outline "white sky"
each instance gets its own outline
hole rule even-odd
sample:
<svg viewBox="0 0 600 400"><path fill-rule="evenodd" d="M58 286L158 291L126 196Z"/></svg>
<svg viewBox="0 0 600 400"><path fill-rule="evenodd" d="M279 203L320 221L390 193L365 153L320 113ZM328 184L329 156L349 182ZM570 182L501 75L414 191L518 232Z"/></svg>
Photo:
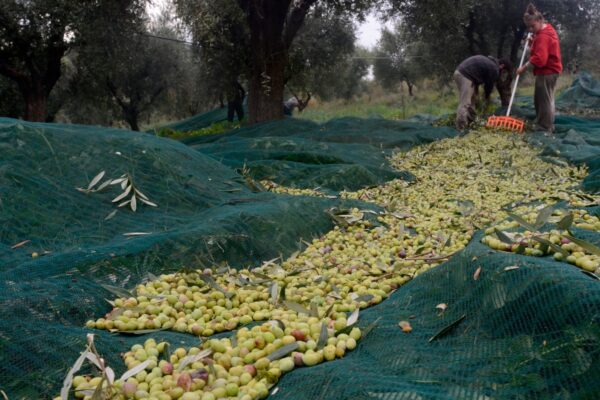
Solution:
<svg viewBox="0 0 600 400"><path fill-rule="evenodd" d="M370 14L366 19L365 22L359 25L356 33L357 35L357 44L363 47L370 48L374 47L377 43L381 35L381 30L385 24L377 19L374 15Z"/></svg>
<svg viewBox="0 0 600 400"><path fill-rule="evenodd" d="M357 44L363 47L370 48L375 46L380 37L380 32L384 25L384 23L379 21L374 15L370 15L366 18L365 22L358 25L357 33ZM152 0L153 4L149 4L147 8L148 12L151 17L155 16L159 11L162 5L170 0Z"/></svg>

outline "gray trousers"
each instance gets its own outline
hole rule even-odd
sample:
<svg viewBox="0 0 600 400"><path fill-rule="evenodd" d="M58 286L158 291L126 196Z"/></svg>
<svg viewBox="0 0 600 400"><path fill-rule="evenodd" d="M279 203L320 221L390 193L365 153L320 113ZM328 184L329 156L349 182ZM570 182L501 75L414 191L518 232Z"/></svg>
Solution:
<svg viewBox="0 0 600 400"><path fill-rule="evenodd" d="M558 77L558 74L552 74L550 75L536 75L535 80L534 102L536 113L536 129L551 133L554 131L555 107L555 102L554 93Z"/></svg>
<svg viewBox="0 0 600 400"><path fill-rule="evenodd" d="M475 118L476 114L475 107L476 88L474 83L469 79L456 70L453 76L459 91L459 103L456 114L456 121L455 123L456 129L461 130L465 129Z"/></svg>

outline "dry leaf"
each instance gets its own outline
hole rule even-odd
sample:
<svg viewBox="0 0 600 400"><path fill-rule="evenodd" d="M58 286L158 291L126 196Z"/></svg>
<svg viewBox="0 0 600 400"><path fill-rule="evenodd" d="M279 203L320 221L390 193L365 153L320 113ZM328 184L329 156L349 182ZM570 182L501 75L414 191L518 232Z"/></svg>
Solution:
<svg viewBox="0 0 600 400"><path fill-rule="evenodd" d="M439 311L444 312L447 308L448 307L447 304L443 303L441 303L436 306L436 309L441 310Z"/></svg>
<svg viewBox="0 0 600 400"><path fill-rule="evenodd" d="M517 266L508 266L504 268L504 271L509 271L519 269L519 267Z"/></svg>
<svg viewBox="0 0 600 400"><path fill-rule="evenodd" d="M16 249L23 246L24 245L30 242L30 240L25 240L23 241L18 243L12 246L11 249Z"/></svg>
<svg viewBox="0 0 600 400"><path fill-rule="evenodd" d="M481 273L482 267L478 267L473 276L474 281L479 279Z"/></svg>
<svg viewBox="0 0 600 400"><path fill-rule="evenodd" d="M408 333L412 332L412 328L411 324L407 321L400 321L399 323L399 327L401 328L404 333Z"/></svg>
<svg viewBox="0 0 600 400"><path fill-rule="evenodd" d="M101 171L100 173L95 176L89 184L87 189L90 190L100 181L105 174L105 171Z"/></svg>
<svg viewBox="0 0 600 400"><path fill-rule="evenodd" d="M121 376L120 380L124 382L131 377L135 376L136 375L140 372L142 371L150 364L151 360L147 360L127 371Z"/></svg>

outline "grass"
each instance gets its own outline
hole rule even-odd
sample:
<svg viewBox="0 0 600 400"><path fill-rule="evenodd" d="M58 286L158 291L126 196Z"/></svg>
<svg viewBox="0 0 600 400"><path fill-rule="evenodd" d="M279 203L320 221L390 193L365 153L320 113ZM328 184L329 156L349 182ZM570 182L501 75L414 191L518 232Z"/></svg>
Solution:
<svg viewBox="0 0 600 400"><path fill-rule="evenodd" d="M173 139L181 139L198 136L213 134L220 134L229 132L238 129L246 123L245 119L241 122L235 122L223 121L211 124L210 126L202 129L191 131L178 131L168 128L162 128L156 132L157 136L166 137Z"/></svg>
<svg viewBox="0 0 600 400"><path fill-rule="evenodd" d="M310 106L301 113L295 113L296 118L306 119L318 122L325 122L332 119L347 117L371 118L376 117L394 120L404 120L419 114L425 114L439 117L455 113L458 102L458 93L453 82L441 85L431 81L424 81L414 88L414 96L410 96L405 85L389 89L385 89L376 84L371 85L368 92L349 100L338 99L329 101L312 100ZM196 131L182 132L165 129L159 130L157 135L177 139L209 134L224 133L240 128L243 124L224 121ZM534 82L533 75L529 74L520 80L517 96L533 96L534 88ZM558 80L556 93L557 97L572 84L574 76L569 74L562 74ZM497 97L496 90L492 95Z"/></svg>
<svg viewBox="0 0 600 400"><path fill-rule="evenodd" d="M450 87L437 87L431 83L426 82L420 87L415 88L414 96L409 95L406 87L391 91L387 91L380 87L374 85L370 88L369 92L348 101L340 99L326 102L312 101L310 107L300 114L294 115L299 118L308 119L318 122L323 122L331 119L349 116L365 118L378 117L397 120L409 118L417 114L427 114L439 116L453 112L456 107L456 97Z"/></svg>
<svg viewBox="0 0 600 400"><path fill-rule="evenodd" d="M426 114L436 116L441 116L454 113L458 103L458 93L452 81L442 86L435 83L426 81L414 88L414 96L409 96L406 86L391 89L385 89L373 84L367 93L349 100L337 100L322 102L315 100L311 101L311 105L301 113L296 113L294 117L312 120L318 122L324 122L332 119L350 116L364 118L379 117L396 120L407 119L419 114ZM517 96L533 96L534 88L534 76L530 74L521 79L517 91ZM556 94L558 98L559 94L571 85L574 76L569 74L562 74L558 79ZM492 96L497 96L496 90Z"/></svg>

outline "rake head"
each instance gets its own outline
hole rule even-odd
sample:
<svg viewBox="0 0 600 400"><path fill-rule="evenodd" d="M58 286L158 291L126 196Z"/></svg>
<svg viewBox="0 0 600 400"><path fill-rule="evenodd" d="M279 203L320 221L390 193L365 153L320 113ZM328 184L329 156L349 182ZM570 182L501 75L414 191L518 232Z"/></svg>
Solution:
<svg viewBox="0 0 600 400"><path fill-rule="evenodd" d="M519 133L523 133L524 127L524 121L512 117L506 116L490 116L487 122L486 127L491 128L513 131Z"/></svg>

